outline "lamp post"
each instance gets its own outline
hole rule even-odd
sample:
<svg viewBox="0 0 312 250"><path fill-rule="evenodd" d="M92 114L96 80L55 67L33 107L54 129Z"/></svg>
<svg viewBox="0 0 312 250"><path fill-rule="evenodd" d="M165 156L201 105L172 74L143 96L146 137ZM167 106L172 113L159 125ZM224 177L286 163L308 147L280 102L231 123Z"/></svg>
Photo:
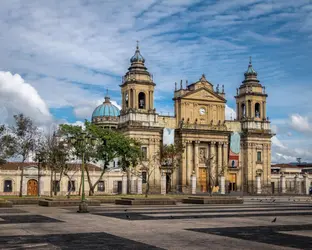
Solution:
<svg viewBox="0 0 312 250"><path fill-rule="evenodd" d="M71 143L77 146L78 150L78 155L80 152L81 156L82 163L81 166L81 174L82 190L81 201L79 205L79 210L76 212L83 213L87 213L88 211L87 202L86 204L85 195L85 185L84 187L85 181L84 177L85 159L85 155L86 147L91 144L93 144L95 143L95 139L93 138L85 132L82 132L76 136L71 138Z"/></svg>
<svg viewBox="0 0 312 250"><path fill-rule="evenodd" d="M41 174L40 176L41 168L41 164L43 161L43 153L41 152L39 153L38 154L37 152L36 157L38 161L38 191L37 189L38 193L37 195L40 196L41 192L40 184L41 180Z"/></svg>

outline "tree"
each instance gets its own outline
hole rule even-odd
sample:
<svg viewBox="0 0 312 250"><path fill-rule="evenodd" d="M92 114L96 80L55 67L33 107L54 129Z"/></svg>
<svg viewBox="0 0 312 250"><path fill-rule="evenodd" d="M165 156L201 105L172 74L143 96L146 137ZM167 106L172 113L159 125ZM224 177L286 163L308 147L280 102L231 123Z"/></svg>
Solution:
<svg viewBox="0 0 312 250"><path fill-rule="evenodd" d="M152 156L147 158L148 159L142 159L141 157L141 162L139 163L143 166L140 168L140 172L145 172L146 174L146 180L145 197L147 198L150 192L150 183L151 177L154 172L159 166L160 160L159 155L160 157L160 153L158 151L158 153ZM135 172L132 174L138 175L140 175L136 172ZM140 176L141 178L141 175Z"/></svg>
<svg viewBox="0 0 312 250"><path fill-rule="evenodd" d="M14 115L15 123L15 125L11 127L12 136L14 139L14 155L22 158L22 162L23 164L26 160L34 150L36 145L36 142L38 138L38 128L34 125L32 120L28 117L27 117L22 114L18 114L20 115ZM22 167L21 174L20 187L20 191L19 196L22 196L23 187L24 167Z"/></svg>
<svg viewBox="0 0 312 250"><path fill-rule="evenodd" d="M94 163L101 161L103 165L99 178L93 183L89 172L88 165L84 165L86 170L89 187L89 196L93 195L95 188L101 180L108 167L109 163L116 158L120 158L120 165L124 171L132 165L135 166L139 160L141 152L138 142L126 136L119 132L97 126L87 121L85 123L85 131L82 127L63 124L60 127L61 134L68 139L73 136L76 137L84 131L89 137L93 137L95 140L95 145L87 144L82 149L82 146L77 144L72 144L74 155L81 157L82 151L84 151L84 163L92 162Z"/></svg>
<svg viewBox="0 0 312 250"><path fill-rule="evenodd" d="M179 141L178 141L173 144L168 145L164 145L161 147L159 161L160 159L161 166L167 168L169 171L170 169L171 176L177 168L178 168L181 163L182 153L184 149L183 144ZM171 187L167 187L167 192L169 192Z"/></svg>
<svg viewBox="0 0 312 250"><path fill-rule="evenodd" d="M4 125L0 125L0 165L6 163L6 159L9 158L14 155L14 151L15 141L13 137L9 132L7 127Z"/></svg>
<svg viewBox="0 0 312 250"><path fill-rule="evenodd" d="M212 195L212 186L214 186L216 180L214 179L216 178L212 175L212 171L215 169L212 169L212 166L214 159L215 156L213 155L214 156L206 157L205 155L204 160L206 168L206 178L208 191L209 195Z"/></svg>

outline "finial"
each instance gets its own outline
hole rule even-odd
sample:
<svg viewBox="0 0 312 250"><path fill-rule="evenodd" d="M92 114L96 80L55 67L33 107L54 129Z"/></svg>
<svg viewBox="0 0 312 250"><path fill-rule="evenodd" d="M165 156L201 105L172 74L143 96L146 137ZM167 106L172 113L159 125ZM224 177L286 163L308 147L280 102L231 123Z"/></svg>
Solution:
<svg viewBox="0 0 312 250"><path fill-rule="evenodd" d="M222 92L224 95L224 85L222 85Z"/></svg>
<svg viewBox="0 0 312 250"><path fill-rule="evenodd" d="M252 57L250 55L249 59L249 63L251 66L252 62Z"/></svg>
<svg viewBox="0 0 312 250"><path fill-rule="evenodd" d="M136 41L137 43L136 49L139 50L139 41L138 40Z"/></svg>
<svg viewBox="0 0 312 250"><path fill-rule="evenodd" d="M175 91L177 91L177 82L175 82Z"/></svg>
<svg viewBox="0 0 312 250"><path fill-rule="evenodd" d="M219 83L216 88L216 92L219 93Z"/></svg>
<svg viewBox="0 0 312 250"><path fill-rule="evenodd" d="M104 103L110 103L110 97L108 95L108 89L106 89L106 92L105 99Z"/></svg>
<svg viewBox="0 0 312 250"><path fill-rule="evenodd" d="M188 87L188 80L186 80L186 90Z"/></svg>
<svg viewBox="0 0 312 250"><path fill-rule="evenodd" d="M183 89L182 83L182 79L180 82L180 89Z"/></svg>

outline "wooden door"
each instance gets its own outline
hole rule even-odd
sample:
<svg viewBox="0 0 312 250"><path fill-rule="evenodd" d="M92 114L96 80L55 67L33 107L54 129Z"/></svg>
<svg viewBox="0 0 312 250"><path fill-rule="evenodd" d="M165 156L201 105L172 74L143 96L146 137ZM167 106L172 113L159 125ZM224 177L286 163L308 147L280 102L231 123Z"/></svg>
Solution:
<svg viewBox="0 0 312 250"><path fill-rule="evenodd" d="M229 176L229 191L236 191L236 174L234 173L230 173Z"/></svg>
<svg viewBox="0 0 312 250"><path fill-rule="evenodd" d="M38 195L38 185L37 180L32 179L28 181L27 186L27 195L34 196Z"/></svg>
<svg viewBox="0 0 312 250"><path fill-rule="evenodd" d="M199 179L200 191L203 192L207 192L207 174L206 170L207 172L206 168L199 168Z"/></svg>

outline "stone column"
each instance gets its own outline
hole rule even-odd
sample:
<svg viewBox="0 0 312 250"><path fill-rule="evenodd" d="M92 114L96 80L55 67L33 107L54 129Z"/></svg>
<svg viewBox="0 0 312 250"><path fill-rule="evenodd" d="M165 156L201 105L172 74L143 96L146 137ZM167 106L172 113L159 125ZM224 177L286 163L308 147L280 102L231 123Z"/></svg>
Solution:
<svg viewBox="0 0 312 250"><path fill-rule="evenodd" d="M127 175L125 172L122 177L122 194L127 194Z"/></svg>
<svg viewBox="0 0 312 250"><path fill-rule="evenodd" d="M186 158L187 153L186 150L187 150L185 141L182 143L183 147L181 156L182 158L182 163L180 169L180 174L179 176L180 180L177 184L177 185L181 185L181 191L183 192L185 188L187 181L187 180L189 177L187 175L187 156Z"/></svg>
<svg viewBox="0 0 312 250"><path fill-rule="evenodd" d="M280 177L280 192L283 193L281 194L286 193L286 179L284 173L282 173Z"/></svg>
<svg viewBox="0 0 312 250"><path fill-rule="evenodd" d="M258 175L256 177L256 192L257 194L261 194L261 177L262 176Z"/></svg>
<svg viewBox="0 0 312 250"><path fill-rule="evenodd" d="M187 185L191 185L191 177L193 170L193 164L191 164L192 162L192 145L189 141L186 146L187 150L186 155L187 161L186 165L187 163L187 171L186 169L187 175Z"/></svg>
<svg viewBox="0 0 312 250"><path fill-rule="evenodd" d="M266 119L266 103L264 100L262 106L263 104L263 113L261 114L261 118L264 119Z"/></svg>
<svg viewBox="0 0 312 250"><path fill-rule="evenodd" d="M211 177L214 181L215 183L216 181L216 176L217 178L216 171L217 156L216 151L216 142L211 142L210 147L210 158L213 157L211 160L210 167L211 168L210 171Z"/></svg>
<svg viewBox="0 0 312 250"><path fill-rule="evenodd" d="M236 111L237 115L236 119L239 120L241 118L240 115L239 103L237 103ZM233 118L234 120L234 117Z"/></svg>
<svg viewBox="0 0 312 250"><path fill-rule="evenodd" d="M131 187L130 185L131 190L131 194L136 194L137 189L136 184L135 182L137 178L135 177L137 176L132 175L130 179L131 181Z"/></svg>
<svg viewBox="0 0 312 250"><path fill-rule="evenodd" d="M137 179L137 194L142 194L142 177L141 173L140 173Z"/></svg>
<svg viewBox="0 0 312 250"><path fill-rule="evenodd" d="M40 181L39 183L38 181L38 185L40 185L40 195L44 195L44 190L45 192L44 185L44 178L43 180L44 176L42 175L41 174Z"/></svg>
<svg viewBox="0 0 312 250"><path fill-rule="evenodd" d="M300 193L300 187L299 176L300 175L296 174L294 180L295 178L295 184L294 182L295 186L294 184L295 188L295 193L298 194Z"/></svg>
<svg viewBox="0 0 312 250"><path fill-rule="evenodd" d="M167 174L163 173L161 175L161 193L162 195L166 195L166 175Z"/></svg>
<svg viewBox="0 0 312 250"><path fill-rule="evenodd" d="M217 159L218 163L217 161L218 165L217 163L218 166L217 167L217 175L221 175L220 174L222 170L222 143L220 142L218 142L218 148ZM215 185L219 185L219 184L218 180L216 184L215 182Z"/></svg>
<svg viewBox="0 0 312 250"><path fill-rule="evenodd" d="M198 172L199 158L199 141L195 141L194 144L194 153L193 158L194 156L194 162L193 171L195 171L195 175L198 176Z"/></svg>
<svg viewBox="0 0 312 250"><path fill-rule="evenodd" d="M228 166L228 144L226 141L223 145L223 165L226 169Z"/></svg>
<svg viewBox="0 0 312 250"><path fill-rule="evenodd" d="M306 173L303 175L304 179L304 187L303 194L308 195L309 195L309 191L310 183L309 177L307 173Z"/></svg>
<svg viewBox="0 0 312 250"><path fill-rule="evenodd" d="M191 177L191 194L196 194L196 176L194 170Z"/></svg>
<svg viewBox="0 0 312 250"><path fill-rule="evenodd" d="M220 193L224 195L225 193L225 177L223 174L220 178Z"/></svg>

